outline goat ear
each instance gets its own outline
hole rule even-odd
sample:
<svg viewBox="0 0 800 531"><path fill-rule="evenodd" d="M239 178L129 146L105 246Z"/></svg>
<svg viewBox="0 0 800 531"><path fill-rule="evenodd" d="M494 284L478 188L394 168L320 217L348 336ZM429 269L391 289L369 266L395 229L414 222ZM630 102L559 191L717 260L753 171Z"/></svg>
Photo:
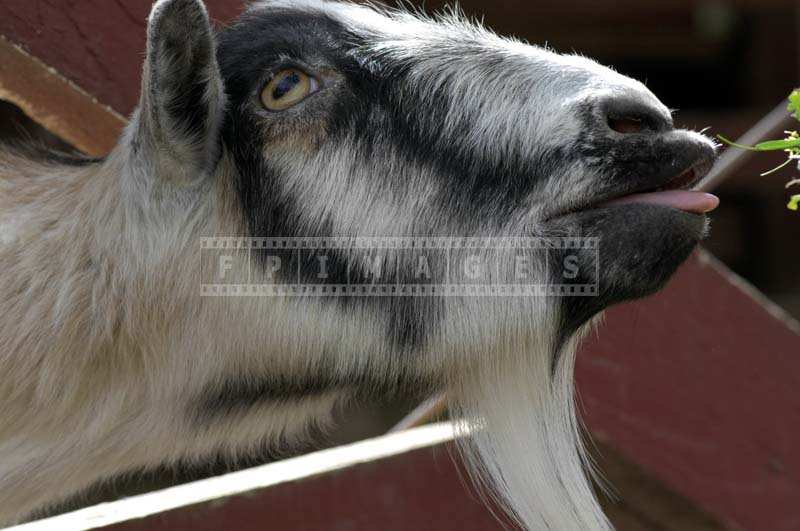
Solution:
<svg viewBox="0 0 800 531"><path fill-rule="evenodd" d="M147 54L144 68L142 92L133 142L136 149L155 162L160 177L183 181L193 181L213 170L220 155L219 132L225 105L224 89L217 62L214 35L205 6L200 0L159 0L152 8L148 26Z"/></svg>

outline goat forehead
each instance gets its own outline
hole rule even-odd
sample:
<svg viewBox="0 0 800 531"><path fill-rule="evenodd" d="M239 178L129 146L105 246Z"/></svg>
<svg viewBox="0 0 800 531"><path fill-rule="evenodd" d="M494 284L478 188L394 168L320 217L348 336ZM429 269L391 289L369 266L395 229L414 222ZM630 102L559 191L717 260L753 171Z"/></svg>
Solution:
<svg viewBox="0 0 800 531"><path fill-rule="evenodd" d="M259 55L259 42L261 55L275 55L283 52L298 58L324 55L327 62L335 64L346 58L375 73L391 75L397 67L416 75L424 82L434 82L455 74L462 81L461 85L473 88L480 85L464 83L470 76L477 79L486 75L507 75L509 83L519 86L527 82L540 103L545 103L549 96L563 104L584 98L589 91L599 96L602 92L622 93L668 112L658 99L642 84L584 57L577 55L562 55L512 39L501 37L455 13L433 18L401 10L391 10L343 2L330 2L318 0L271 0L252 4L245 16L246 23L239 25L240 34L228 41L241 47L246 45L250 62Z"/></svg>
<svg viewBox="0 0 800 531"><path fill-rule="evenodd" d="M252 4L243 17L248 22L260 21L263 26L282 33L289 31L292 38L302 40L316 40L318 45L346 36L368 45L367 49L379 54L386 52L405 50L409 55L421 50L434 49L445 55L450 51L463 53L465 47L470 47L477 51L484 51L491 48L503 49L508 53L532 54L537 50L544 51L516 40L501 37L456 13L432 17L416 12L343 2L324 2L316 0L271 0ZM312 35L321 29L321 34ZM548 54L553 59L556 54Z"/></svg>
<svg viewBox="0 0 800 531"><path fill-rule="evenodd" d="M371 41L387 45L396 44L414 50L416 46L424 47L429 44L442 45L444 41L454 46L475 44L504 50L508 53L554 60L562 56L513 38L502 37L456 11L431 16L418 12L345 2L314 0L268 0L252 4L245 14L262 16L266 19L279 20L288 16L303 17L308 21L317 20L336 21L341 29L366 37ZM562 62L569 67L592 70L596 73L608 74L609 70L586 58L578 55L565 56Z"/></svg>

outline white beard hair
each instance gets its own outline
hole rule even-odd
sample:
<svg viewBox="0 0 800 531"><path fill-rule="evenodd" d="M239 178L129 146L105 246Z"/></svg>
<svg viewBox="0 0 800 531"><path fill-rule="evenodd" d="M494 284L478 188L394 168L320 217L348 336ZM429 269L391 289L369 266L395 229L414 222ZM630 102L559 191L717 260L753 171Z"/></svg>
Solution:
<svg viewBox="0 0 800 531"><path fill-rule="evenodd" d="M574 367L577 347L583 334L592 326L587 325L562 347L557 367L551 376L554 337L548 334L531 334L532 341L519 342L509 338L490 356L483 356L451 382L448 395L457 433L458 447L469 474L480 494L489 498L489 505L503 509L514 523L527 530L588 531L613 529L600 507L586 474L596 478L582 440L581 429L575 406ZM556 326L542 329L556 330Z"/></svg>

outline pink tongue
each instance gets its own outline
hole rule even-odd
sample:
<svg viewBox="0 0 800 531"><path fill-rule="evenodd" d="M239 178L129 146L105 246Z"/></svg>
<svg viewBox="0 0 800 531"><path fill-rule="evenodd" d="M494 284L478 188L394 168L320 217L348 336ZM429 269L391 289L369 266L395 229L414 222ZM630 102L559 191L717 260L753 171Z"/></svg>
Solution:
<svg viewBox="0 0 800 531"><path fill-rule="evenodd" d="M688 212L697 213L705 213L714 210L719 204L719 198L711 194L703 192L680 190L665 191L648 193L634 194L610 201L605 203L605 206L631 204L652 204L670 207Z"/></svg>

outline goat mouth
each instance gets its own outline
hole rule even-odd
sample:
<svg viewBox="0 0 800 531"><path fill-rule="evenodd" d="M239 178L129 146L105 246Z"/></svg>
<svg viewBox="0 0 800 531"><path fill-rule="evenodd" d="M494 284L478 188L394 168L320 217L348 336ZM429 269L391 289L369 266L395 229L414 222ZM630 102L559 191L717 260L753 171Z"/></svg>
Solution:
<svg viewBox="0 0 800 531"><path fill-rule="evenodd" d="M672 208L693 214L705 214L716 209L720 202L719 198L712 194L691 189L709 172L711 166L708 161L699 161L670 179L660 186L653 188L637 191L607 200L597 205L597 207L615 206L637 204L646 204Z"/></svg>
<svg viewBox="0 0 800 531"><path fill-rule="evenodd" d="M572 215L610 207L628 207L638 205L651 205L664 208L670 208L693 214L705 214L714 210L719 204L719 198L712 194L693 189L710 170L713 165L714 157L702 155L695 159L684 169L665 177L656 177L637 179L640 184L632 183L632 179L626 179L629 185L621 188L615 193L605 193L591 201L584 204L561 210L545 217L545 222Z"/></svg>

